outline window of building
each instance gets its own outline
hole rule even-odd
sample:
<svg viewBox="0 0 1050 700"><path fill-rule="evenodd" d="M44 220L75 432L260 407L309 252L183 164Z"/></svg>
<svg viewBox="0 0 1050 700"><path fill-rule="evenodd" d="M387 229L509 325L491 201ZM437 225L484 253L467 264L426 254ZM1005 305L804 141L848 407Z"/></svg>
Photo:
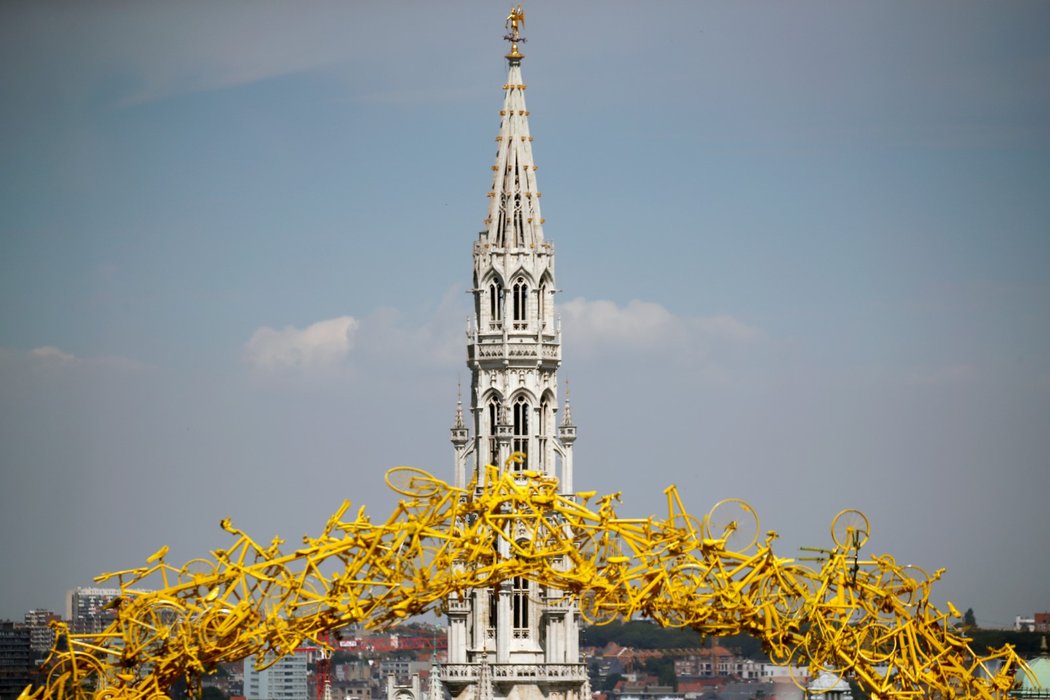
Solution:
<svg viewBox="0 0 1050 700"><path fill-rule="evenodd" d="M498 429L498 425L500 420L501 408L497 399L493 398L488 402L489 441L489 457L488 462L492 464L497 464L499 457L497 437Z"/></svg>
<svg viewBox="0 0 1050 700"><path fill-rule="evenodd" d="M493 630L497 626L498 618L498 602L499 596L498 591L498 587L495 587L489 591L488 599L488 613L489 611L488 627Z"/></svg>
<svg viewBox="0 0 1050 700"><path fill-rule="evenodd" d="M529 590L530 582L526 579L522 577L513 577L512 594L513 628L516 636L523 636L520 633L529 631Z"/></svg>
<svg viewBox="0 0 1050 700"><path fill-rule="evenodd" d="M512 452L520 452L526 455L526 459L515 465L515 470L520 471L528 468L529 421L530 406L525 396L518 396L513 405L513 429Z"/></svg>
<svg viewBox="0 0 1050 700"><path fill-rule="evenodd" d="M524 232L522 198L520 192L514 194L514 246L521 247L525 246L524 237Z"/></svg>
<svg viewBox="0 0 1050 700"><path fill-rule="evenodd" d="M513 320L515 323L515 327L523 327L527 319L528 284L524 281L519 279L513 286L512 293Z"/></svg>
<svg viewBox="0 0 1050 700"><path fill-rule="evenodd" d="M504 247L505 236L506 218L505 207L506 209L506 195L502 194L500 196L501 201L498 210L497 218L496 235L495 243L496 247Z"/></svg>
<svg viewBox="0 0 1050 700"><path fill-rule="evenodd" d="M541 470L547 470L548 439L552 429L552 415L550 399L545 397L541 403L539 421L538 442L537 451L539 456L538 461L538 465Z"/></svg>
<svg viewBox="0 0 1050 700"><path fill-rule="evenodd" d="M548 299L547 286L545 283L540 285L537 303L537 316L539 325L542 329L546 327L548 311L547 312Z"/></svg>
<svg viewBox="0 0 1050 700"><path fill-rule="evenodd" d="M503 290L501 284L497 281L493 281L489 286L489 310L490 322L494 328L499 328L502 320L503 294Z"/></svg>

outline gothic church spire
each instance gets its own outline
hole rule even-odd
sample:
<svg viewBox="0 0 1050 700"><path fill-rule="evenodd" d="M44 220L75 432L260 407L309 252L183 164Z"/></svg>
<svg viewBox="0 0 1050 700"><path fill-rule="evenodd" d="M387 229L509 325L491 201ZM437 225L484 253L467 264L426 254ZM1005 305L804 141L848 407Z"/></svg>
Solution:
<svg viewBox="0 0 1050 700"><path fill-rule="evenodd" d="M554 245L544 238L523 78L521 72L524 14L519 5L507 16L507 75L485 224L473 246L473 316L468 326L467 365L470 371L469 410L459 401L450 437L454 448L455 485L480 488L492 472L486 465L517 472L533 471L559 478L562 493L571 492L573 480L573 447L577 432L570 418L559 426L558 369L561 363L561 332L554 313L555 284ZM448 650L440 681L450 700L589 700L587 669L579 653L579 613L572 601L550 599L539 583L520 576L495 586L480 586L452 597L448 603Z"/></svg>
<svg viewBox="0 0 1050 700"><path fill-rule="evenodd" d="M508 33L505 38L513 44L511 50L507 55L508 71L499 132L496 139L498 145L489 197L488 215L485 221L488 243L497 248L522 248L535 249L543 243L542 220L539 201L541 195L536 182L536 166L533 159L532 143L524 94L527 87L522 78L521 69L522 54L518 51L518 44L526 42L519 32L524 23L524 14L519 4L507 19Z"/></svg>

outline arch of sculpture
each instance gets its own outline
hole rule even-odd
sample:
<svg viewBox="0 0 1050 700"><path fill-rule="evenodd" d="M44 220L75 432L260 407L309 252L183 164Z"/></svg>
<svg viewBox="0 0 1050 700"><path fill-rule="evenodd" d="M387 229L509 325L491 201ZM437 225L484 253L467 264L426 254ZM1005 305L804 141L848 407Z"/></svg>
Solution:
<svg viewBox="0 0 1050 700"><path fill-rule="evenodd" d="M97 577L120 585L114 620L102 634L78 636L61 625L40 686L27 688L21 699L159 700L179 678L198 688L199 677L220 663L253 657L259 665L271 664L308 641L326 647L327 631L358 621L375 627L441 607L468 589L525 577L538 582L545 600L562 599L593 625L640 615L664 625L688 626L708 635L752 634L776 663L853 676L876 697L1006 697L1023 663L1009 646L981 656L952 625L958 613L951 605L943 612L929 601L931 587L940 575L898 565L889 555L860 558L859 551L867 537L867 520L857 511L842 511L832 526L833 545L821 551L814 569L774 554L774 532L760 537L755 512L744 502L730 498L699 520L686 512L674 486L668 488L666 517L619 518L614 507L619 495L559 494L556 480L537 473L488 468L481 481L459 490L419 469L403 467L388 471L387 482L404 497L387 520L373 522L361 507L352 517L348 501L328 520L320 534L285 552L279 539L264 547L225 520L221 526L234 538L230 546L177 567L165 562L166 546L147 559L144 566Z"/></svg>

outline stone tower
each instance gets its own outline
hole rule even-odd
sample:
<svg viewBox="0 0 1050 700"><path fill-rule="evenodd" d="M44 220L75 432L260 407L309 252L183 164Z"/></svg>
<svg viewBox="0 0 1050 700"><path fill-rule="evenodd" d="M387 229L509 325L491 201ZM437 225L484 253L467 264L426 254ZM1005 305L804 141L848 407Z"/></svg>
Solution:
<svg viewBox="0 0 1050 700"><path fill-rule="evenodd" d="M471 372L469 416L459 402L450 438L455 449L455 485L462 487L484 476L484 465L541 472L558 477L563 494L573 491L572 447L576 436L567 401L559 426L557 370L561 361L560 327L554 313L555 276L553 244L544 238L536 173L519 51L524 15L519 5L507 19L508 69L485 225L473 247L473 318L468 329L467 364ZM576 604L539 584L516 578L493 587L474 589L449 601L448 660L440 669L441 684L454 700L590 700L586 669L579 656L579 616ZM523 452L525 461L505 467L509 455Z"/></svg>

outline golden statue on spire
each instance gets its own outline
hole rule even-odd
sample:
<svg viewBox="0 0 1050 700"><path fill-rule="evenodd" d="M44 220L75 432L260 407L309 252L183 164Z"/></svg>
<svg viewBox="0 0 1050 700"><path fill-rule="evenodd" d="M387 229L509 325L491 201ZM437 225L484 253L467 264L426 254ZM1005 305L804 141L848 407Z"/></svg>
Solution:
<svg viewBox="0 0 1050 700"><path fill-rule="evenodd" d="M516 37L520 27L524 27L525 23L525 16L522 4L518 4L516 7L512 8L510 13L506 19L505 27L513 33Z"/></svg>
<svg viewBox="0 0 1050 700"><path fill-rule="evenodd" d="M512 7L510 12L505 21L505 27L508 31L504 38L512 43L510 52L505 57L509 59L520 59L524 56L519 52L518 47L519 42L523 43L527 40L521 36L521 30L525 25L525 14L522 5L519 3L516 7Z"/></svg>

